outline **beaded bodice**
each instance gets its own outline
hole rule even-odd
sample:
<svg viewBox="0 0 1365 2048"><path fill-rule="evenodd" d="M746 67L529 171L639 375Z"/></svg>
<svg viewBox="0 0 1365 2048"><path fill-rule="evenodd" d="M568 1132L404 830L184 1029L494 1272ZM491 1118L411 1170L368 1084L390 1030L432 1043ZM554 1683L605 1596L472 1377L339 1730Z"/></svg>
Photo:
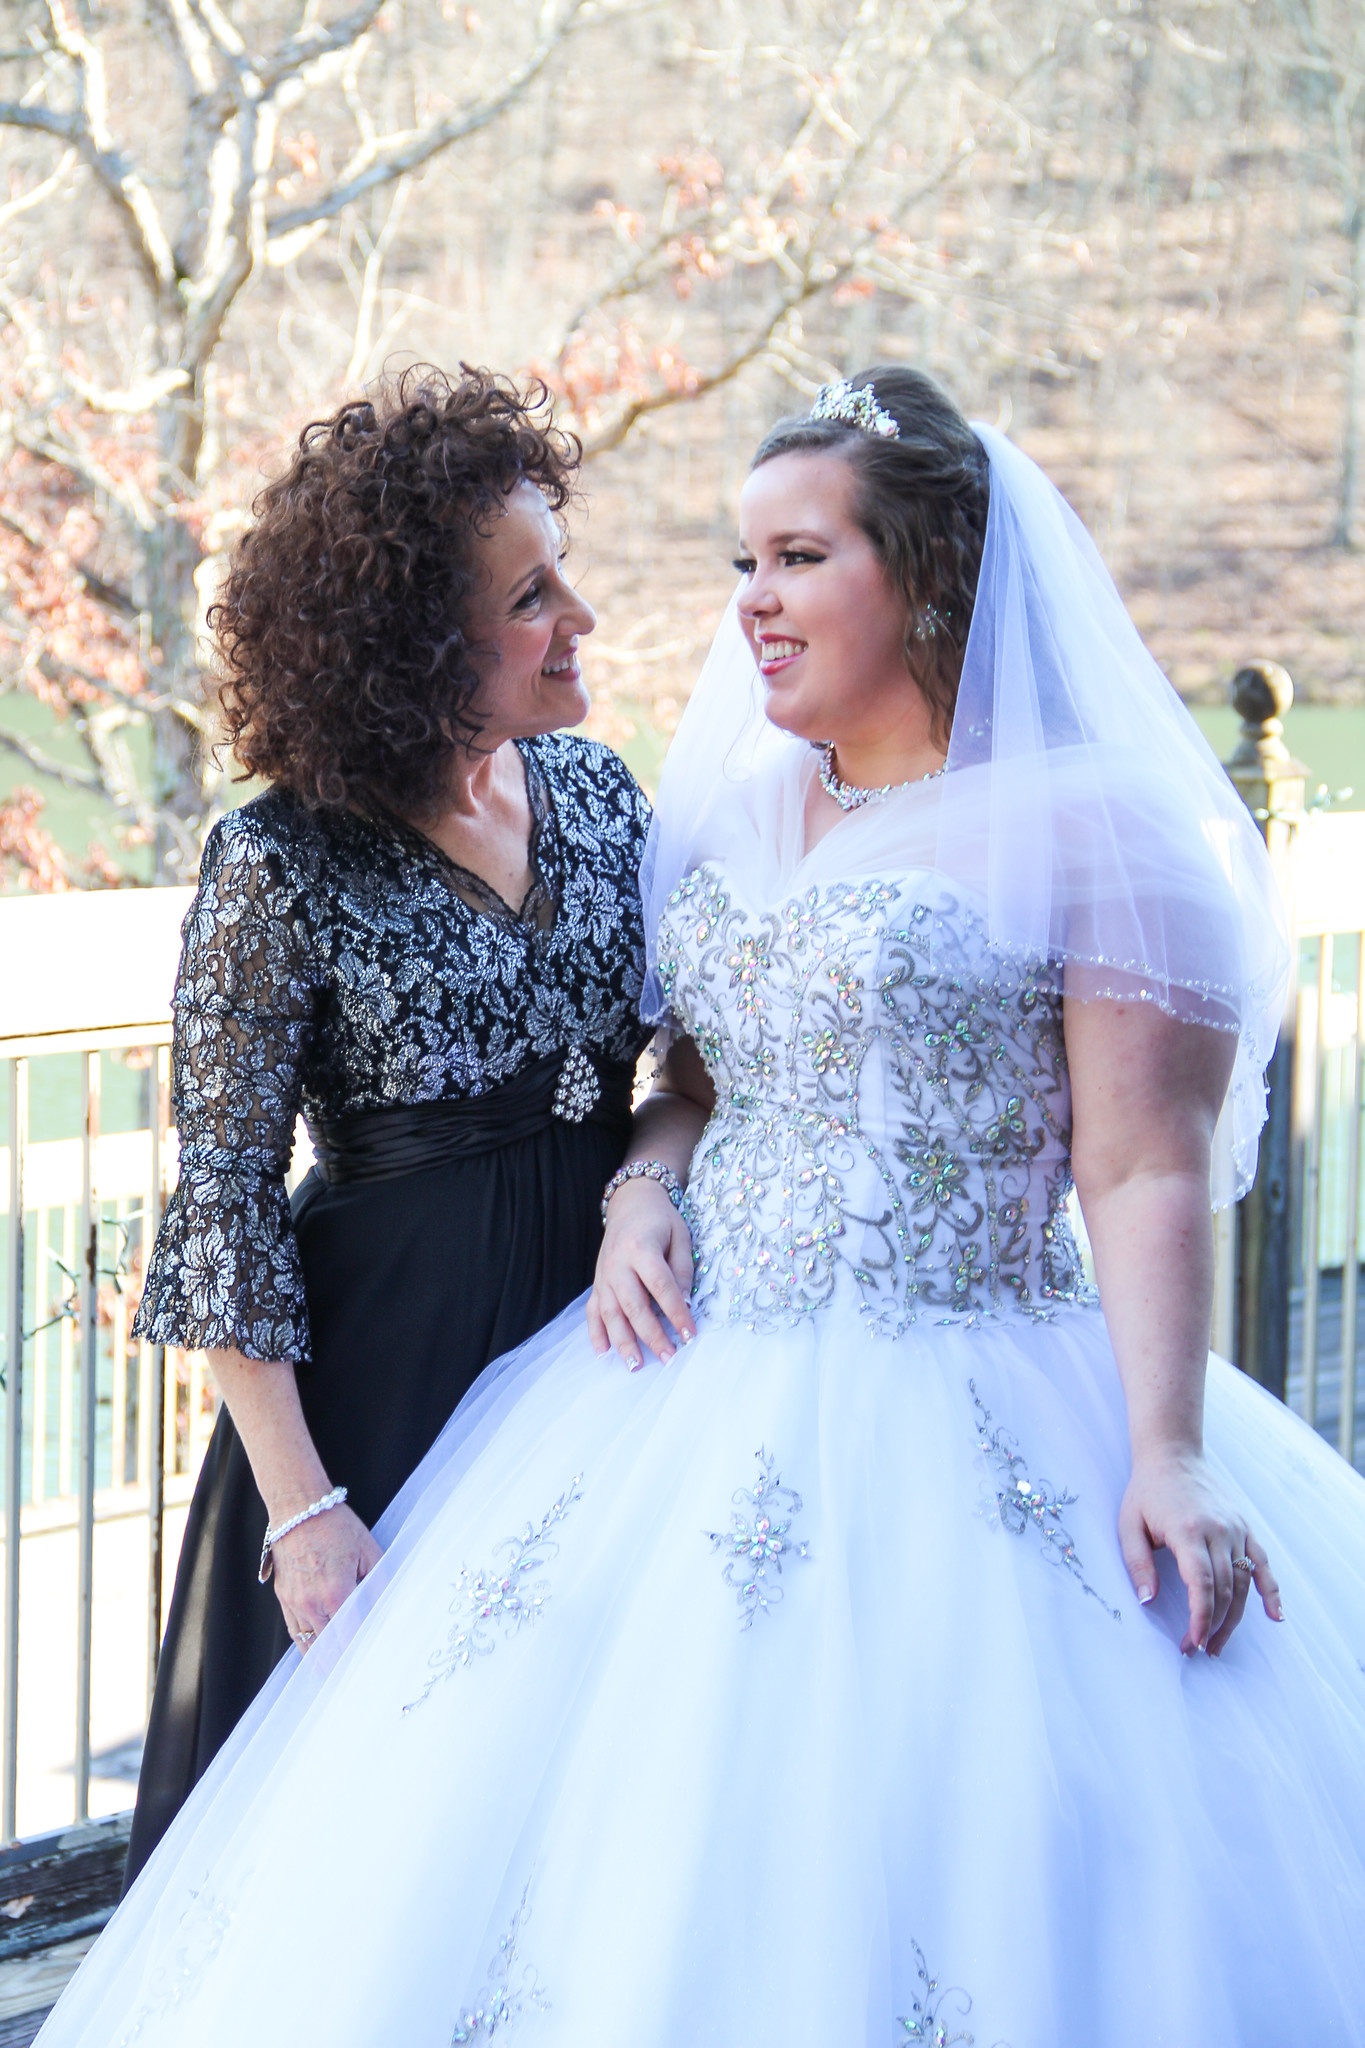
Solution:
<svg viewBox="0 0 1365 2048"><path fill-rule="evenodd" d="M690 1187L699 1310L759 1328L792 1321L838 1299L855 1304L875 1331L894 1335L918 1319L956 1321L1002 1311L1038 1316L1089 1296L1065 1206L1070 1189L1070 1093L1057 977L994 953L976 914L930 874L828 883L761 910L747 903L722 863L703 863L668 900L660 935L660 976L672 1013L694 1039L715 1085L718 1103L694 1158Z"/></svg>

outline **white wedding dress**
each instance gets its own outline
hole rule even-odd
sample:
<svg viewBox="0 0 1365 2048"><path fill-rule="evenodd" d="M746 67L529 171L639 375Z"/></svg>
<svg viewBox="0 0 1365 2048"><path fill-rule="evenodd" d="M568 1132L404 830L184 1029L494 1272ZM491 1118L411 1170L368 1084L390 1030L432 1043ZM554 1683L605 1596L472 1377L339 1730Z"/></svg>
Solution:
<svg viewBox="0 0 1365 2048"><path fill-rule="evenodd" d="M1186 1600L1166 1557L1157 1603L1139 1607L1119 1555L1115 1521L1129 1466L1124 1404L1102 1313L1087 1292L1067 1219L1069 1094L1056 981L991 952L973 908L929 871L838 876L839 826L814 864L765 896L722 862L701 865L670 898L659 959L664 991L714 1075L719 1102L692 1173L700 1336L671 1363L632 1372L591 1352L580 1304L482 1379L388 1518L386 1559L303 1663L290 1657L174 1828L41 2033L48 2048L436 2048L485 2039L526 2048L889 2048L904 2042L1048 2048L1340 2048L1365 2042L1365 1485L1304 1426L1222 1361L1210 1364L1209 1456L1275 1561L1288 1620L1273 1626L1255 1600L1222 1659L1180 1656Z"/></svg>

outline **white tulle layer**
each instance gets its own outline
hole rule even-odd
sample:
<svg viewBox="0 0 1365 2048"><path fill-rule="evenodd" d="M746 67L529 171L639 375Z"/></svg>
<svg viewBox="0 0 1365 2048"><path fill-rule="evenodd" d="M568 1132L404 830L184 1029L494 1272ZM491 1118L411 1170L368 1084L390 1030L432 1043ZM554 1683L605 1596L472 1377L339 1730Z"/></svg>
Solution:
<svg viewBox="0 0 1365 2048"><path fill-rule="evenodd" d="M1221 1661L1179 1656L1183 1603L1169 1577L1153 1609L1138 1608L1116 1548L1115 1517L1128 1466L1123 1401L1098 1312L875 1339L831 1315L778 1335L709 1330L675 1364L631 1373L591 1354L576 1309L481 1382L389 1519L401 1524L383 1565L306 1661L283 1667L124 1905L39 2037L45 2048L444 2048L479 2007L484 2038L537 2048L882 2048L909 2040L1036 2048L1333 2048L1365 2041L1365 1485L1305 1428L1221 1362L1211 1368L1210 1449L1277 1563L1288 1621L1251 1612ZM449 1635L457 1572L497 1565L579 1480L535 1572L539 1613L422 1693ZM801 1499L778 1601L743 1628L743 1601L706 1532L728 1530L735 1490L754 1485L760 1446ZM1015 1478L985 1452L973 1389L1037 1482L1077 1496L1061 1515L1079 1562L1051 1561L1038 1526L1002 1527L995 1495Z"/></svg>

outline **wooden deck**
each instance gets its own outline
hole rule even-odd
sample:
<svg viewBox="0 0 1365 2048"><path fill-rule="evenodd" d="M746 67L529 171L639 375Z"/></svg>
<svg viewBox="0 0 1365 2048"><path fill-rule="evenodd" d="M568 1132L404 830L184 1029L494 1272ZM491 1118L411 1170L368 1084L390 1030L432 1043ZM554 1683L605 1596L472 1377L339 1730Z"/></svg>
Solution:
<svg viewBox="0 0 1365 2048"><path fill-rule="evenodd" d="M18 1843L0 1853L0 2048L26 2048L118 1902L132 1814L126 1814Z"/></svg>

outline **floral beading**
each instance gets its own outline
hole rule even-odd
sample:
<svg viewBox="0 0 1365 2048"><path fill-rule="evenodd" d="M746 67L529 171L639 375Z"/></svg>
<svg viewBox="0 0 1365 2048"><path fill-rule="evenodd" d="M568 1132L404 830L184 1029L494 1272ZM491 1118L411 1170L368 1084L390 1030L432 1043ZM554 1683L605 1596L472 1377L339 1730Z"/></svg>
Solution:
<svg viewBox="0 0 1365 2048"><path fill-rule="evenodd" d="M971 1997L958 1986L940 1990L939 1980L930 1976L924 1954L918 1943L912 1941L917 1967L918 1993L912 2001L910 2015L897 2017L897 2041L925 2044L925 2048L954 2048L954 2044L961 2044L961 2048L974 2048L975 2035L964 2029L950 2031L952 2020L944 2014L945 2000L958 2000L957 2016L963 2018L970 2014L972 2007Z"/></svg>
<svg viewBox="0 0 1365 2048"><path fill-rule="evenodd" d="M207 1888L207 1879L201 1887L189 1889L188 1902L177 1920L171 1939L175 1942L174 1954L154 1973L148 1998L136 2009L128 2026L119 2035L113 2048L132 2048L150 2021L173 2011L196 1985L220 1949L230 1924L229 1912L218 1896Z"/></svg>
<svg viewBox="0 0 1365 2048"><path fill-rule="evenodd" d="M729 1553L722 1577L736 1592L742 1630L750 1628L758 1612L767 1612L783 1598L783 1589L770 1581L770 1571L780 1576L784 1560L804 1560L810 1556L809 1543L791 1538L792 1520L804 1509L800 1494L782 1485L773 1457L762 1446L755 1454L761 1474L752 1487L737 1489L731 1498L734 1505L729 1532L705 1531L714 1551Z"/></svg>
<svg viewBox="0 0 1365 2048"><path fill-rule="evenodd" d="M463 1566L454 1585L454 1597L448 1609L454 1619L445 1644L429 1658L431 1673L418 1697L402 1706L404 1717L424 1703L438 1684L469 1665L475 1656L489 1655L497 1645L489 1631L499 1628L505 1640L539 1618L548 1597L548 1581L531 1576L555 1560L560 1546L550 1533L582 1497L580 1473L542 1516L538 1525L528 1522L520 1536L509 1537L495 1547L494 1556L507 1559L502 1569L492 1566L472 1572Z"/></svg>
<svg viewBox="0 0 1365 2048"><path fill-rule="evenodd" d="M921 1318L966 1323L1006 1311L1046 1319L1061 1305L1091 1301L1065 1208L1070 1192L1070 1098L1058 976L1048 967L1022 965L991 949L979 917L933 876L826 884L761 912L740 901L721 865L704 863L669 898L660 931L660 978L671 1010L696 1043L717 1090L716 1108L694 1158L688 1201L697 1221L694 1307L761 1330L814 1313L850 1287L864 1323L876 1334L896 1335Z"/></svg>
<svg viewBox="0 0 1365 2048"><path fill-rule="evenodd" d="M1011 1534L1023 1536L1031 1526L1038 1532L1044 1557L1053 1565L1067 1572L1116 1622L1122 1619L1119 1609L1112 1608L1086 1580L1083 1566L1062 1518L1064 1509L1077 1504L1078 1495L1053 1490L1047 1481L1033 1481L1014 1438L1001 1427L992 1427L994 1418L983 1402L974 1381L968 1381L976 1417L979 1449L1001 1478L994 1491L993 1521Z"/></svg>
<svg viewBox="0 0 1365 2048"><path fill-rule="evenodd" d="M535 1970L528 1964L519 1969L518 1943L528 1915L528 1887L524 1891L507 1932L501 1937L497 1952L488 1969L489 1990L475 2004L460 2011L451 2034L452 2048L463 2048L463 2044L504 2036L514 2023L529 2010L547 2010L549 2002L541 1988Z"/></svg>

